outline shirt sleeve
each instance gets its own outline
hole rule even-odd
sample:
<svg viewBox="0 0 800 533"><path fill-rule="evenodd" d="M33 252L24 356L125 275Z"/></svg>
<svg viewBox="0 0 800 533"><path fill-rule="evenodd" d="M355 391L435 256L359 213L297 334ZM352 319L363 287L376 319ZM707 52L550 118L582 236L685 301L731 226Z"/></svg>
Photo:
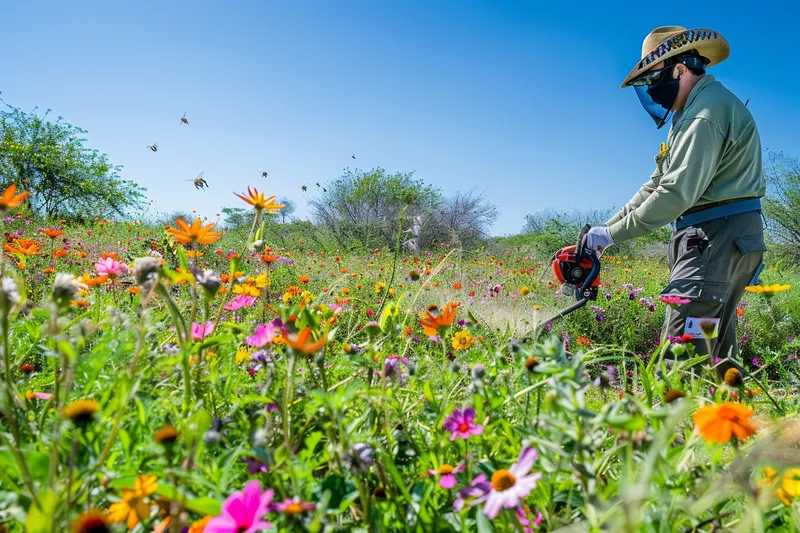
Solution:
<svg viewBox="0 0 800 533"><path fill-rule="evenodd" d="M609 230L615 242L621 242L645 235L672 222L695 204L709 186L717 170L724 144L724 136L711 122L703 118L695 118L683 124L670 149L670 161L669 168L658 180L650 194L637 206L609 225Z"/></svg>
<svg viewBox="0 0 800 533"><path fill-rule="evenodd" d="M625 204L622 209L618 212L606 222L606 226L611 226L626 216L641 205L652 193L657 188L657 183L653 177L658 174L654 173L646 183L642 185L630 201Z"/></svg>

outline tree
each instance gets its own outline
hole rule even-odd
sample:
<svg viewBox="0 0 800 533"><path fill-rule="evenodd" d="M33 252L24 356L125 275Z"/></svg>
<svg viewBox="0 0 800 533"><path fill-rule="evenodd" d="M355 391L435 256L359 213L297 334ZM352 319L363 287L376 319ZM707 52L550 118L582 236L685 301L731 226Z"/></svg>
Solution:
<svg viewBox="0 0 800 533"><path fill-rule="evenodd" d="M54 122L48 121L49 109L41 117L34 112L27 113L0 100L6 109L0 111L0 186L5 187L13 183L22 189L30 191L30 206L35 213L42 216L64 218L95 216L126 216L131 210L142 207L145 199L142 188L132 181L121 180L119 173L121 167L110 164L106 155L85 146L86 139L82 137L86 131L62 121L62 116Z"/></svg>
<svg viewBox="0 0 800 533"><path fill-rule="evenodd" d="M778 244L791 245L787 248L796 249L800 241L800 161L780 153L768 152L764 172L768 187L767 194L763 204L764 213L772 223L768 233Z"/></svg>
<svg viewBox="0 0 800 533"><path fill-rule="evenodd" d="M392 247L396 246L401 217L413 217L433 211L437 207L441 196L438 189L413 178L413 173L388 174L382 167L367 171L347 169L343 175L330 184L320 196L309 200L312 216L317 223L326 226L342 248L359 248Z"/></svg>
<svg viewBox="0 0 800 533"><path fill-rule="evenodd" d="M296 205L295 201L287 197L283 197L279 199L278 203L286 206L277 213L281 220L281 223L285 224L287 220L291 215L295 213L296 209Z"/></svg>
<svg viewBox="0 0 800 533"><path fill-rule="evenodd" d="M249 229L253 223L254 211L251 209L226 207L221 209L221 211L224 216L223 222L224 226L230 229L243 228Z"/></svg>
<svg viewBox="0 0 800 533"><path fill-rule="evenodd" d="M460 247L467 249L478 247L489 237L489 229L496 220L498 215L498 209L491 204L484 193L477 194L474 189L467 192L460 191L438 203L435 210L424 218L418 241L422 248L438 243L455 241Z"/></svg>

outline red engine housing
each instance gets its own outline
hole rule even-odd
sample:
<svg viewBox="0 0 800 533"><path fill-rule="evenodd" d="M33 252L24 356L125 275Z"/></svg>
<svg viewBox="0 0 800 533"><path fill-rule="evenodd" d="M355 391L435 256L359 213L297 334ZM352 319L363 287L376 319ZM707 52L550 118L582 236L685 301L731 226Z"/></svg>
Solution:
<svg viewBox="0 0 800 533"><path fill-rule="evenodd" d="M592 260L586 257L578 258L576 254L576 246L570 246L561 249L555 254L552 265L553 274L560 283L570 283L582 289L583 284L594 266ZM599 276L591 284L592 287L597 287L601 284Z"/></svg>

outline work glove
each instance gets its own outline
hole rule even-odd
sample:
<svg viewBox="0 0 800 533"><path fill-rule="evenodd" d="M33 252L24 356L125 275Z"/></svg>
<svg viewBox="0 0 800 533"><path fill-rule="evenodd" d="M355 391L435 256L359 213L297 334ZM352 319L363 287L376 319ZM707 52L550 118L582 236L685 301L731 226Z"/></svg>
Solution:
<svg viewBox="0 0 800 533"><path fill-rule="evenodd" d="M585 240L585 247L594 251L595 251L598 256L601 255L606 248L614 244L613 239L607 226L601 226L599 227L593 227L586 233Z"/></svg>

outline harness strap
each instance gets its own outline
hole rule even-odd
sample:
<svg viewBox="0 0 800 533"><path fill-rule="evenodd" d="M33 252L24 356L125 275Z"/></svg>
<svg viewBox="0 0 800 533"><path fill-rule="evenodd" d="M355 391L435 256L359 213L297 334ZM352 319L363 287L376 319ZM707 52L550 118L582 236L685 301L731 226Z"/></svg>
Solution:
<svg viewBox="0 0 800 533"><path fill-rule="evenodd" d="M705 222L712 220L754 211L762 211L761 198L750 198L736 201L697 211L689 214L685 214L677 218L675 222L675 229L680 230Z"/></svg>

